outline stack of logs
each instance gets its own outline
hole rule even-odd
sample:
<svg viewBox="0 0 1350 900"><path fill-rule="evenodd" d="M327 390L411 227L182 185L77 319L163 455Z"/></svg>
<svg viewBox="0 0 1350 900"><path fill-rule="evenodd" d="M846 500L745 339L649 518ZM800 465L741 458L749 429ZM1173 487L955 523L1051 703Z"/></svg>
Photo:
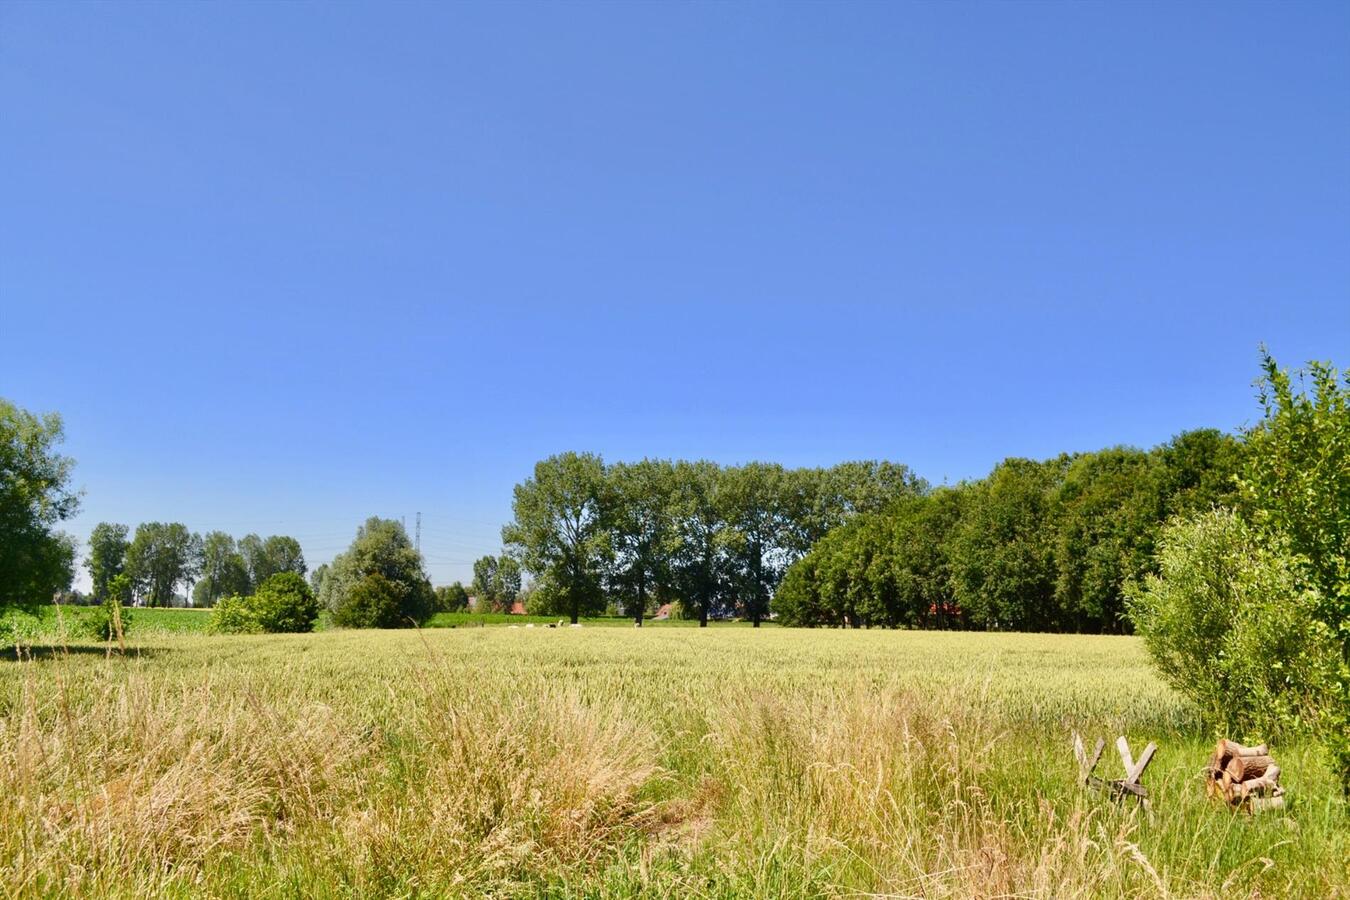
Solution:
<svg viewBox="0 0 1350 900"><path fill-rule="evenodd" d="M1283 807L1284 790L1278 783L1280 768L1269 755L1265 743L1250 748L1226 739L1218 742L1207 770L1209 774L1208 791L1211 796L1220 797L1232 806L1254 812Z"/></svg>

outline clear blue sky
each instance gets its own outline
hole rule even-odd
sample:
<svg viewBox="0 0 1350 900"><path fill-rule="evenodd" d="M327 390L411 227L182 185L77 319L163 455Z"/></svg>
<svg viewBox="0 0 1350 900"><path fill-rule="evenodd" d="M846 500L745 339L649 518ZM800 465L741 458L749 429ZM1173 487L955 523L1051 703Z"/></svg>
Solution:
<svg viewBox="0 0 1350 900"><path fill-rule="evenodd" d="M1350 3L964 4L6 4L0 9L0 394L30 409L62 412L86 503L70 529L83 537L96 521L182 520L194 528L297 535L312 565L341 550L365 515L424 516L424 545L434 582L466 577L473 557L496 549L514 485L540 456L585 448L611 459L661 456L824 464L857 457L903 460L934 482L982 475L1001 457L1159 442L1191 426L1239 427L1253 419L1259 342L1288 364L1321 357L1350 366Z"/></svg>

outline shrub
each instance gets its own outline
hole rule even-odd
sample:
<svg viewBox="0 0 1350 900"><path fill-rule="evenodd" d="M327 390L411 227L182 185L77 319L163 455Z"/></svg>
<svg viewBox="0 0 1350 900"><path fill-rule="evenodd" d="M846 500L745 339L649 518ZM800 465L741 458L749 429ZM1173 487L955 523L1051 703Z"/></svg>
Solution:
<svg viewBox="0 0 1350 900"><path fill-rule="evenodd" d="M312 631L319 612L319 605L312 590L303 577L296 573L287 571L273 575L264 581L253 597L248 600L261 631L271 633L291 633Z"/></svg>
<svg viewBox="0 0 1350 900"><path fill-rule="evenodd" d="M1282 370L1268 353L1263 355L1263 376L1258 382L1265 417L1247 433L1248 451L1240 485L1242 498L1256 525L1291 549L1302 580L1316 591L1318 602L1314 614L1338 643L1338 668L1334 698L1328 707L1323 727L1345 790L1350 795L1350 372L1339 371L1329 363L1312 362L1294 377Z"/></svg>
<svg viewBox="0 0 1350 900"><path fill-rule="evenodd" d="M260 633L263 629L251 602L251 598L235 595L219 599L211 614L211 631L218 633Z"/></svg>
<svg viewBox="0 0 1350 900"><path fill-rule="evenodd" d="M340 600L333 610L333 621L337 626L356 628L393 628L406 626L409 622L403 611L408 592L405 585L392 581L377 573L372 573L359 580Z"/></svg>
<svg viewBox="0 0 1350 900"><path fill-rule="evenodd" d="M82 610L74 617L80 634L99 641L115 641L119 639L117 626L119 621L123 637L130 631L133 615L130 609L123 607L113 596L99 605Z"/></svg>
<svg viewBox="0 0 1350 900"><path fill-rule="evenodd" d="M1291 731L1317 729L1333 704L1338 648L1329 628L1315 616L1320 597L1300 580L1296 562L1282 545L1270 543L1231 510L1217 510L1168 524L1160 536L1159 573L1128 589L1132 619L1168 683L1196 703L1208 723L1239 739L1263 739Z"/></svg>

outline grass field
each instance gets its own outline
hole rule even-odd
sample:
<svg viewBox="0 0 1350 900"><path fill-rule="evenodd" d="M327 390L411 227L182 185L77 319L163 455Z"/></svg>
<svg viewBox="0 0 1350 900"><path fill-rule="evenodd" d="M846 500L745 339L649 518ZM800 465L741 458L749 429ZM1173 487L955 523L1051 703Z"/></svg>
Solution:
<svg viewBox="0 0 1350 900"><path fill-rule="evenodd" d="M559 629L483 627L399 632L330 631L300 636L216 637L160 632L139 637L125 659L88 644L0 664L0 888L5 895L427 896L618 897L951 896L1132 897L1350 896L1350 822L1317 747L1278 746L1291 802L1286 814L1235 816L1206 802L1198 775L1210 745L1180 701L1152 675L1141 645L1132 638L727 628ZM1074 786L1073 730L1162 746L1145 780L1156 796L1152 818L1130 805L1118 808Z"/></svg>

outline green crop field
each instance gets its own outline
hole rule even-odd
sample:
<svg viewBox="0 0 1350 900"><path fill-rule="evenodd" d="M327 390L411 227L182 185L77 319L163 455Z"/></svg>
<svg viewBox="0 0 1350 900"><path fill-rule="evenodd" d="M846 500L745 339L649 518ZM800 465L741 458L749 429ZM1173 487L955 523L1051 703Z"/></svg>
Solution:
<svg viewBox="0 0 1350 900"><path fill-rule="evenodd" d="M724 628L568 629L483 627L394 632L326 631L307 635L226 637L158 632L141 636L124 659L88 643L0 663L0 891L7 895L860 897L1350 896L1350 835L1337 787L1314 745L1277 745L1290 801L1287 810L1251 819L1208 803L1199 776L1211 742L1182 703L1152 674L1139 641L1117 637ZM1129 803L1118 807L1074 784L1073 731L1161 746L1145 780L1155 798L1151 816Z"/></svg>

